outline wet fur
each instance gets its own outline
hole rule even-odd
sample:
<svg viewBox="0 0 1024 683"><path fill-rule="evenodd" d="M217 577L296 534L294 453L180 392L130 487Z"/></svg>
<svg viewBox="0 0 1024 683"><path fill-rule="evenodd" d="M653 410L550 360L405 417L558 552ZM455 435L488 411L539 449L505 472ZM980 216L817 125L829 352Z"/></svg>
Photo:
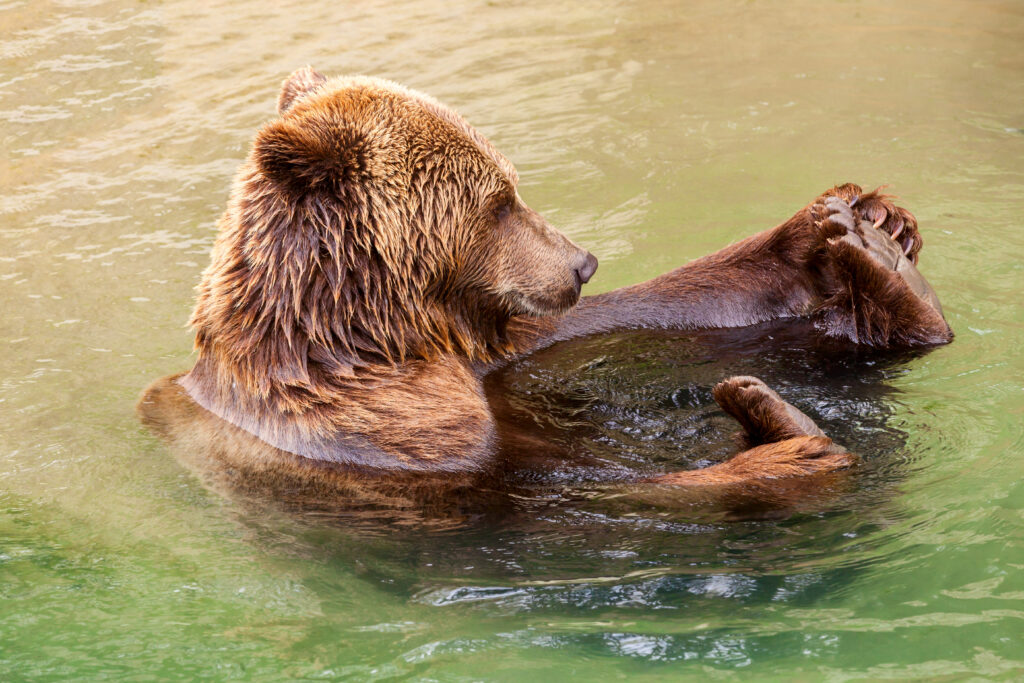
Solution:
<svg viewBox="0 0 1024 683"><path fill-rule="evenodd" d="M456 491L486 489L493 473L495 426L480 379L507 360L568 338L626 328L683 329L742 326L785 317L812 317L821 335L878 347L945 343L952 335L941 314L910 293L898 274L884 272L854 248L831 240L847 229L825 204L834 195L853 207L844 214L893 234L915 263L922 243L913 216L884 197L850 184L834 188L782 224L655 279L577 302L580 282L569 274L583 252L517 199L515 167L459 116L430 98L389 82L366 78L328 79L306 68L285 81L279 100L280 117L261 128L238 177L191 317L198 359L188 374L156 381L144 394L139 409L145 423L183 450L200 454L193 463L213 479L224 477L281 498L286 490L362 501L449 502ZM797 477L847 467L854 461L823 436L794 434L790 424L763 427L774 443L763 443L712 469L666 475L658 484L714 485ZM768 419L780 412L748 406Z"/></svg>

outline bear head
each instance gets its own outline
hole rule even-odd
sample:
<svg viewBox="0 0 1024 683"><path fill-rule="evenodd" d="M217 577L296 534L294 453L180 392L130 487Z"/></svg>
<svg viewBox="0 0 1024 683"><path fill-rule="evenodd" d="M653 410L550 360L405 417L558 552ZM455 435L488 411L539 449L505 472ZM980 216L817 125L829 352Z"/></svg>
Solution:
<svg viewBox="0 0 1024 683"><path fill-rule="evenodd" d="M578 301L581 286L593 275L598 262L524 204L517 192L518 176L512 164L455 112L427 96L388 81L365 77L327 78L308 67L285 79L278 103L279 117L260 128L237 178L208 269L204 272L192 321L200 356L231 366L233 379L247 382L252 390L265 396L276 383L311 390L366 367L450 354L485 361L514 351L505 337L505 325L513 315L543 316L565 312Z"/></svg>

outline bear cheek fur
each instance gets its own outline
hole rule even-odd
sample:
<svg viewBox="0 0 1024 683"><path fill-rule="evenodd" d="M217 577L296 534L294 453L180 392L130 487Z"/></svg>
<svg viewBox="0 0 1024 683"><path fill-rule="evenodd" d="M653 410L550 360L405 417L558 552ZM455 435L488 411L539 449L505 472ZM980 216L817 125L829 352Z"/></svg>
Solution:
<svg viewBox="0 0 1024 683"><path fill-rule="evenodd" d="M575 305L579 297L579 290L572 265L584 252L564 235L550 226L540 215L516 199L510 206L498 211L494 221L492 246L484 256L487 260L488 278L495 293L507 301L512 314L550 315L563 312Z"/></svg>

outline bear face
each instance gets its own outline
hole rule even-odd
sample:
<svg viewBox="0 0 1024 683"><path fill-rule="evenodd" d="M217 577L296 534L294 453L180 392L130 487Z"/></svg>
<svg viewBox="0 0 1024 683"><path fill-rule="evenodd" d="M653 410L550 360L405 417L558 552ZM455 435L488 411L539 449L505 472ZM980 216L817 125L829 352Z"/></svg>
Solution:
<svg viewBox="0 0 1024 683"><path fill-rule="evenodd" d="M460 275L469 291L480 291L508 316L523 315L544 316L565 312L577 303L583 286L596 271L597 261L594 256L578 248L561 233L550 226L539 214L528 207L517 194L501 193L493 198L491 205L483 214L480 229L471 232L473 244L466 250L466 259ZM534 261L525 268L522 259L528 256Z"/></svg>
<svg viewBox="0 0 1024 683"><path fill-rule="evenodd" d="M555 229L522 202L517 193L518 176L512 164L462 118L433 99L384 80L363 77L328 79L307 67L285 81L279 100L279 118L265 125L256 136L251 153L236 182L209 268L204 274L192 320L201 357L214 356L264 396L277 384L313 389L334 377L349 376L360 367L455 355L486 361L513 350L505 337L505 325L513 315L552 315L571 309L596 267L596 259Z"/></svg>

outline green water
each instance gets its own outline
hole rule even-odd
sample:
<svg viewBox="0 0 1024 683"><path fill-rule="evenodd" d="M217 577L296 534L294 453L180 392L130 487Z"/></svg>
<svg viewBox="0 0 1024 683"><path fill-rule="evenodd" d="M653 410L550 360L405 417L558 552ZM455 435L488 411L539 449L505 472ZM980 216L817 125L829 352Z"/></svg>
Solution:
<svg viewBox="0 0 1024 683"><path fill-rule="evenodd" d="M1024 210L1024 6L1015 2L390 2L302 3L216 0L204 3L13 0L0 3L0 350L0 680L329 680L716 679L734 674L774 680L1024 679L1024 387L1021 214ZM766 359L743 354L694 376L702 396L686 419L724 429L727 423L706 405L707 382L745 363L779 368L777 379L819 391L812 408L870 460L851 493L832 505L774 521L704 521L649 510L590 512L538 507L536 524L491 522L451 530L355 529L224 500L203 488L133 417L134 400L149 380L190 367L190 335L184 324L234 172L256 127L272 115L280 79L307 62L328 73L362 72L385 76L430 93L458 109L518 165L525 200L602 260L591 293L645 279L782 220L833 182L889 183L922 224L922 269L939 293L958 339L933 353L861 360L873 368L857 389L858 365L804 359L809 375L799 378L784 349ZM625 339L617 349L643 349L645 361L609 440L636 434L636 454L686 452L685 419L674 426L667 397L704 363L676 361L665 339ZM562 371L557 349L512 379Z"/></svg>

